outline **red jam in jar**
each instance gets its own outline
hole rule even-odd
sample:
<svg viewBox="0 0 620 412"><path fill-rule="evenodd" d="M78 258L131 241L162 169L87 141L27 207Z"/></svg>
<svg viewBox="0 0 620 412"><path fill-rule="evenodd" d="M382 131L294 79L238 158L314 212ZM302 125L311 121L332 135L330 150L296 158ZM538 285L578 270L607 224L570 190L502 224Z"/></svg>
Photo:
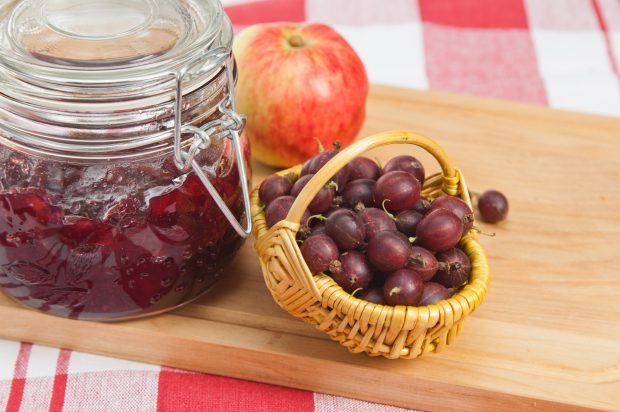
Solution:
<svg viewBox="0 0 620 412"><path fill-rule="evenodd" d="M132 318L165 311L193 300L211 287L230 262L250 230L248 187L250 178L248 141L240 134L244 120L236 114L233 89L235 77L231 26L218 0L128 0L124 2L97 1L27 0L0 7L0 27L6 35L0 38L0 289L22 304L53 315L85 320L114 320Z"/></svg>

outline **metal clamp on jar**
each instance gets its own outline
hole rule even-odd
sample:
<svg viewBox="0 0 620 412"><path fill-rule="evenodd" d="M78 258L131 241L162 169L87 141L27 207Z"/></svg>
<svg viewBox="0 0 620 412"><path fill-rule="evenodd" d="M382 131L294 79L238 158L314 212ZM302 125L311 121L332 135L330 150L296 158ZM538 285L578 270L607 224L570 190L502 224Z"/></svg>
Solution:
<svg viewBox="0 0 620 412"><path fill-rule="evenodd" d="M17 0L0 7L0 265L0 288L17 301L46 313L78 319L113 320L132 318L169 310L197 298L213 285L252 229L249 202L249 146L242 133L245 121L236 111L234 96L235 69L232 54L232 27L218 0L125 0L121 2L101 0Z"/></svg>

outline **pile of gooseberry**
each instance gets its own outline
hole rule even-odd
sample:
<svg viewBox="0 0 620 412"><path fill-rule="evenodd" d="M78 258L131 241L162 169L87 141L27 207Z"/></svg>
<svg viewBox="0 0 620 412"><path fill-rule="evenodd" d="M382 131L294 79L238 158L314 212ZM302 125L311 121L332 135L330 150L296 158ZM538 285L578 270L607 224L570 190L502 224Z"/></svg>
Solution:
<svg viewBox="0 0 620 412"><path fill-rule="evenodd" d="M378 304L393 305L424 306L449 298L469 282L472 264L468 256L458 245L463 236L474 227L474 215L467 203L457 197L445 195L432 200L421 196L421 187L425 178L425 169L419 160L409 154L392 158L382 167L369 157L358 157L341 169L313 198L303 215L297 238L303 258L312 273L325 273L347 292L361 299ZM293 203L303 188L322 167L337 154L337 149L320 152L304 164L298 178L292 175L271 175L259 187L259 196L264 208L265 218L268 228L286 218ZM495 213L489 221L501 221L507 212L507 201L503 210L497 195L491 195L494 204L489 206L485 197L479 197L479 207L482 217Z"/></svg>

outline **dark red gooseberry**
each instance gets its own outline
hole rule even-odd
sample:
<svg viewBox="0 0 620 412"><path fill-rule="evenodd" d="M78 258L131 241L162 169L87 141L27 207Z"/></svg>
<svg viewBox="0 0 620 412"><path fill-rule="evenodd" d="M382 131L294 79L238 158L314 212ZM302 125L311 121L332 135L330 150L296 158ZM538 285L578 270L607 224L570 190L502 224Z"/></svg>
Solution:
<svg viewBox="0 0 620 412"><path fill-rule="evenodd" d="M436 257L439 263L438 269L433 281L441 284L447 288L457 288L465 284L469 281L471 270L471 263L469 257L461 250L457 248L453 248L443 252L437 253Z"/></svg>
<svg viewBox="0 0 620 412"><path fill-rule="evenodd" d="M325 234L325 225L323 224L316 224L310 228L310 233L311 235L320 234Z"/></svg>
<svg viewBox="0 0 620 412"><path fill-rule="evenodd" d="M461 199L453 196L445 195L434 200L431 205L431 210L441 208L449 210L462 220L463 224L463 234L466 234L474 226L474 214L470 207Z"/></svg>
<svg viewBox="0 0 620 412"><path fill-rule="evenodd" d="M483 193L478 200L478 207L482 220L488 223L496 223L506 219L509 209L508 199L499 191L491 190Z"/></svg>
<svg viewBox="0 0 620 412"><path fill-rule="evenodd" d="M425 180L425 170L422 164L419 160L412 156L408 155L403 155L392 158L385 166L384 169L384 173L393 171L397 170L406 172L412 174L418 181L422 186Z"/></svg>
<svg viewBox="0 0 620 412"><path fill-rule="evenodd" d="M333 157L339 152L336 148L332 150L325 150L320 146L321 151L306 161L302 167L301 172L301 176L308 174L314 174L325 164Z"/></svg>
<svg viewBox="0 0 620 412"><path fill-rule="evenodd" d="M334 191L328 184L320 189L308 206L308 210L313 214L319 214L324 212L331 207L334 196ZM309 174L300 177L293 185L290 192L291 196L297 197L302 190L315 174Z"/></svg>
<svg viewBox="0 0 620 412"><path fill-rule="evenodd" d="M385 305L386 304L382 287L371 287L361 291L357 297L368 302Z"/></svg>
<svg viewBox="0 0 620 412"><path fill-rule="evenodd" d="M261 184L259 188L259 198L263 204L269 204L273 200L278 197L288 195L293 185L290 178L287 176L271 175L264 180Z"/></svg>
<svg viewBox="0 0 620 412"><path fill-rule="evenodd" d="M349 170L348 165L346 165L336 173L336 175L330 180L335 183L336 183L336 192L339 193L342 191L346 184L349 180Z"/></svg>
<svg viewBox="0 0 620 412"><path fill-rule="evenodd" d="M375 161L366 157L358 157L349 163L349 181L365 178L366 179L377 180L381 174L381 170Z"/></svg>
<svg viewBox="0 0 620 412"><path fill-rule="evenodd" d="M286 218L295 200L294 196L290 196L282 196L275 199L269 204L265 210L265 217L267 225L270 228L278 222ZM310 217L310 213L306 210L302 217L301 224L302 226L307 225L307 222Z"/></svg>
<svg viewBox="0 0 620 412"><path fill-rule="evenodd" d="M365 237L365 231L363 223L360 217L354 212L348 209L344 209L336 213L331 214L325 223L326 229L326 234L330 236L337 244L341 251L346 251L356 249L364 243Z"/></svg>
<svg viewBox="0 0 620 412"><path fill-rule="evenodd" d="M308 170L309 170L312 163L317 155L314 156L305 161L300 172L300 176L302 176L308 174Z"/></svg>
<svg viewBox="0 0 620 412"><path fill-rule="evenodd" d="M358 289L364 289L372 282L373 276L373 271L365 255L359 251L351 250L340 255L340 261L342 265L342 270L337 273L332 274L333 279L347 292L351 293Z"/></svg>
<svg viewBox="0 0 620 412"><path fill-rule="evenodd" d="M414 205L414 210L422 214L423 215L427 213L431 206L431 201L424 197L419 197L421 198L417 201L415 207Z"/></svg>
<svg viewBox="0 0 620 412"><path fill-rule="evenodd" d="M311 174L315 174L331 159L338 154L338 149L334 149L332 150L327 150L320 153L307 161L302 168L301 175ZM336 173L331 180L335 182L337 186L337 191L340 192L344 187L349 179L349 169L348 165L346 165Z"/></svg>
<svg viewBox="0 0 620 412"><path fill-rule="evenodd" d="M376 269L382 272L391 272L403 268L406 264L410 255L411 246L406 236L399 232L395 231L380 231L368 240L367 255L370 262Z"/></svg>
<svg viewBox="0 0 620 412"><path fill-rule="evenodd" d="M432 253L426 249L416 246L412 246L410 255L407 262L406 268L417 272L422 278L424 282L430 281L437 271L438 267L438 261Z"/></svg>
<svg viewBox="0 0 620 412"><path fill-rule="evenodd" d="M377 182L374 193L374 203L379 207L384 206L389 212L396 213L406 209L413 208L420 197L420 185L417 180L411 174L401 171L392 171L382 175Z"/></svg>
<svg viewBox="0 0 620 412"><path fill-rule="evenodd" d="M384 297L388 305L401 305L414 306L418 305L423 293L424 287L424 283L421 277L416 272L406 269L399 269L388 276L384 285Z"/></svg>
<svg viewBox="0 0 620 412"><path fill-rule="evenodd" d="M376 208L363 208L357 212L363 222L366 234L366 239L369 239L379 232L387 230L397 231L396 224L393 219L388 216L383 210Z"/></svg>
<svg viewBox="0 0 620 412"><path fill-rule="evenodd" d="M397 215L395 220L397 228L399 231L409 237L412 237L416 235L416 231L417 225L424 215L412 209L408 209L401 212Z"/></svg>
<svg viewBox="0 0 620 412"><path fill-rule="evenodd" d="M376 184L376 181L369 179L362 178L362 179L353 180L346 184L341 194L343 201L343 205L350 208L353 208L361 202L365 207L372 207L374 203L373 199L373 195Z"/></svg>
<svg viewBox="0 0 620 412"><path fill-rule="evenodd" d="M333 207L333 206L323 213L323 214L325 218L328 218L332 215L336 213L338 213L345 210L350 210L344 207Z"/></svg>
<svg viewBox="0 0 620 412"><path fill-rule="evenodd" d="M309 219L307 224L309 228L313 228L315 226L324 226L327 219L332 215L341 211L346 210L350 210L350 209L332 206L326 211L321 214L311 215Z"/></svg>
<svg viewBox="0 0 620 412"><path fill-rule="evenodd" d="M449 210L443 209L435 209L426 214L419 222L416 229L416 242L421 246L434 252L447 250L454 247L459 241L462 235L463 225L461 219Z"/></svg>
<svg viewBox="0 0 620 412"><path fill-rule="evenodd" d="M306 174L308 175L303 175L298 178L293 184L290 191L290 195L294 197L297 197L302 190L306 185L312 178L315 174Z"/></svg>
<svg viewBox="0 0 620 412"><path fill-rule="evenodd" d="M341 271L342 266L339 260L339 253L338 248L334 241L328 236L324 234L317 234L309 237L303 242L300 249L306 263L312 273L326 272L337 273Z"/></svg>
<svg viewBox="0 0 620 412"><path fill-rule="evenodd" d="M432 282L427 282L424 286L423 294L418 304L420 306L425 306L437 303L442 300L448 299L451 295L448 289L442 285L438 283Z"/></svg>

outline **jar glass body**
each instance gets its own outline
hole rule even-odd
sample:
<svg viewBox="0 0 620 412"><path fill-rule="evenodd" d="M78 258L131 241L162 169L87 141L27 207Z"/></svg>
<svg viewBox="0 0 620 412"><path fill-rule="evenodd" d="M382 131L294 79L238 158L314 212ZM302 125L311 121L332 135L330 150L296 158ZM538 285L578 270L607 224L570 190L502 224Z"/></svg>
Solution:
<svg viewBox="0 0 620 412"><path fill-rule="evenodd" d="M242 238L237 235L194 172L181 172L175 167L172 155L123 163L80 165L30 156L0 145L0 287L13 298L26 305L47 313L78 319L99 320L127 318L174 308L199 296L212 286L242 243ZM240 219L243 208L239 176L229 140L222 140L196 157L233 213Z"/></svg>
<svg viewBox="0 0 620 412"><path fill-rule="evenodd" d="M133 1L127 4L146 16L143 26L110 36L111 23L91 30L89 24L74 24L62 16L78 10L80 19L97 19L101 9L121 3L81 0L72 6L59 0L48 0L45 5L54 18L43 19L47 26L40 28L28 14L27 1L4 14L5 21L17 21L9 15L27 15L24 26L38 30L13 30L22 34L21 47L29 53L19 60L13 51L0 50L0 123L0 289L23 305L54 315L83 320L115 320L133 318L166 311L193 300L211 288L242 244L244 239L231 225L231 217L241 221L246 211L242 187L250 183L249 146L244 136L222 134L223 106L234 113L232 29L219 4L212 0L201 0L187 10L170 1ZM168 31L165 51L153 47L151 33L163 23L156 13L166 11L165 4L186 20L191 11L209 10L211 38L190 28ZM195 145L191 165L182 168L179 153L187 154L197 137L178 126L220 133ZM58 22L81 33L61 38L57 29L47 27ZM230 212L228 217L203 183L206 177ZM58 47L37 49L41 36L57 41ZM105 51L109 61L98 61L103 54L89 52L91 43ZM145 40L137 43L138 29L145 31ZM48 51L74 53L67 59ZM140 45L136 52L127 45ZM203 43L193 44L193 35Z"/></svg>

